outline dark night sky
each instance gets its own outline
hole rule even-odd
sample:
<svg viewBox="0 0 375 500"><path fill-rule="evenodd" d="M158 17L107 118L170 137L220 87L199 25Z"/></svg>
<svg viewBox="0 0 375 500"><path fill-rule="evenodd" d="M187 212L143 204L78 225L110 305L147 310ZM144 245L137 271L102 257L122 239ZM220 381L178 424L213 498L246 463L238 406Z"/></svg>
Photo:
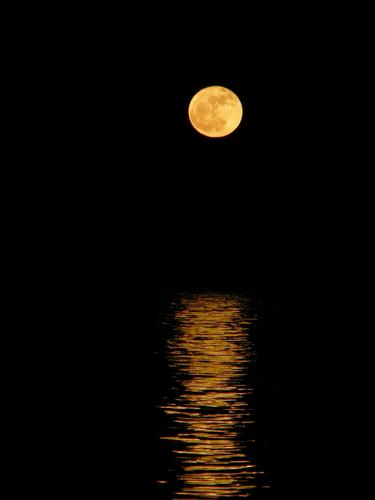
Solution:
<svg viewBox="0 0 375 500"><path fill-rule="evenodd" d="M65 132L68 145L67 161L71 184L72 206L78 204L81 221L78 231L93 237L92 245L102 257L107 256L109 265L125 270L128 263L151 288L188 284L199 286L203 284L252 286L255 282L275 285L289 274L285 271L300 259L312 233L308 228L313 207L317 172L313 144L317 117L312 117L314 77L312 70L307 75L305 61L309 57L308 48L299 46L285 24L269 17L259 23L251 20L251 12L236 11L235 19L225 23L223 12L219 26L210 15L184 22L173 21L135 23L139 28L128 32L121 24L87 26L78 45L71 46L74 56L68 63L74 70L65 76L69 114ZM232 136L219 140L211 140L198 135L188 123L187 108L191 97L199 88L215 84L227 86L239 95L245 108L241 127Z"/></svg>

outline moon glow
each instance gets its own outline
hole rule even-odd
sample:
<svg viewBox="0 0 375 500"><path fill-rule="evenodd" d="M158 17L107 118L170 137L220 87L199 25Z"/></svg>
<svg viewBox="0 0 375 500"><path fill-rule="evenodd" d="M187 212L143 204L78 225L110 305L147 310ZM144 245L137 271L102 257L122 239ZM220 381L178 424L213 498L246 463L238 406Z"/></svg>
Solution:
<svg viewBox="0 0 375 500"><path fill-rule="evenodd" d="M198 91L193 97L190 102L188 112L189 118L192 125L198 132L206 136L216 138L223 137L233 132L239 125L241 121L243 113L242 103L235 93L227 88L220 86L209 86Z"/></svg>

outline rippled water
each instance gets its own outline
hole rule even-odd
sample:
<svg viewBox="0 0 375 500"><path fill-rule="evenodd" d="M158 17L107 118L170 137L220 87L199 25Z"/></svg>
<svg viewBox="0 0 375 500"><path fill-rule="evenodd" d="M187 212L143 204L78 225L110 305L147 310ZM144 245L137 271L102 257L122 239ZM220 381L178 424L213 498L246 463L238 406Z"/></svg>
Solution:
<svg viewBox="0 0 375 500"><path fill-rule="evenodd" d="M256 443L254 427L256 420L254 407L255 346L253 336L259 320L255 303L239 295L213 294L179 295L170 302L165 316L162 320L164 327L163 354L168 367L168 385L159 408L165 421L161 438L167 458L165 468L158 480L161 499L163 490L166 498L180 499L231 498L250 498L260 486L259 476L263 473L256 464Z"/></svg>

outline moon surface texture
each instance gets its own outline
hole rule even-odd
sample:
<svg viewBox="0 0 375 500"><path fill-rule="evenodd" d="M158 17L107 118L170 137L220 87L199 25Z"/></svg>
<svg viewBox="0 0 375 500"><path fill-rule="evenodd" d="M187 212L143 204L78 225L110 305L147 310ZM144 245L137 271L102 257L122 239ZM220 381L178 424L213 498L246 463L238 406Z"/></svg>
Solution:
<svg viewBox="0 0 375 500"><path fill-rule="evenodd" d="M198 91L191 100L188 111L190 121L193 127L200 133L209 137L218 138L226 136L233 132L239 125L241 121L243 113L242 103L235 93L227 88L220 86L209 86Z"/></svg>

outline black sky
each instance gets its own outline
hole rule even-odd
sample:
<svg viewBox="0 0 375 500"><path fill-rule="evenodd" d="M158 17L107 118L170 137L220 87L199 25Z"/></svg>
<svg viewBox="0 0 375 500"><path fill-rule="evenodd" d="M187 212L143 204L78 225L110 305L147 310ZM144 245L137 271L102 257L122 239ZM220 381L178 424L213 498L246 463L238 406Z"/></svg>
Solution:
<svg viewBox="0 0 375 500"><path fill-rule="evenodd" d="M312 166L314 155L315 118L306 116L313 108L313 75L306 75L307 48L299 47L286 25L263 17L259 25L245 10L222 12L219 17L215 7L214 18L210 12L197 17L167 17L162 21L160 12L155 22L135 19L136 28L129 32L121 23L94 25L81 32L81 44L71 47L73 57L66 83L69 114L66 121L67 159L73 200L83 211L82 230L93 236L93 247L101 249L102 255L113 255L110 265L126 266L126 261L152 289L171 285L232 284L251 286L273 279L276 283L287 276L285 270L300 258L314 201L317 165ZM188 122L187 109L191 96L206 85L226 85L240 96L244 109L243 123L235 133L223 139L211 140L196 133Z"/></svg>

